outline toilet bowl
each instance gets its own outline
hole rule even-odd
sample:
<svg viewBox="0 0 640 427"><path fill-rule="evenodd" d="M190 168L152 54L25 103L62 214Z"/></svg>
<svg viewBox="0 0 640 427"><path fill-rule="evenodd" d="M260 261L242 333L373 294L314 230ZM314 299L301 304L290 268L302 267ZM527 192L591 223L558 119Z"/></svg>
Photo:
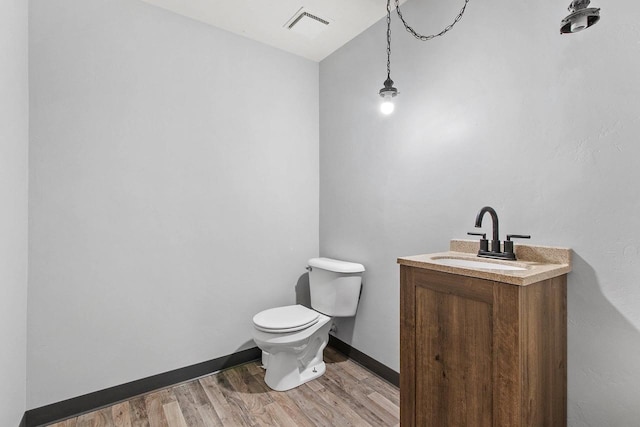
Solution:
<svg viewBox="0 0 640 427"><path fill-rule="evenodd" d="M267 309L255 315L253 319L254 328L253 337L256 344L262 351L262 362L265 369L265 382L271 388L278 391L289 390L324 374L325 366L323 359L323 351L328 342L333 316L355 316L362 283L361 277L365 267L360 264L324 258L313 258L308 262L311 309L300 305L292 305Z"/></svg>
<svg viewBox="0 0 640 427"><path fill-rule="evenodd" d="M262 358L263 366L266 370L265 381L270 388L279 391L288 390L320 376L325 373L325 364L323 360L323 351L328 342L329 331L332 324L331 318L300 305L294 305L267 310L277 315L277 311L296 312L308 311L315 314L316 319L312 324L300 329L295 326L284 326L282 333L274 329L268 332L260 329L254 320L255 329L253 335L255 343L263 352ZM294 329L288 332L287 329Z"/></svg>

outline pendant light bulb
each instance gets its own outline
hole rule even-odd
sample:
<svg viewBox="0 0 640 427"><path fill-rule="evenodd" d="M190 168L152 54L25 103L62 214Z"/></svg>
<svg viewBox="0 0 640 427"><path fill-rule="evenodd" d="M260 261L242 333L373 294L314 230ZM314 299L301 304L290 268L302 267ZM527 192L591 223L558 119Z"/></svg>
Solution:
<svg viewBox="0 0 640 427"><path fill-rule="evenodd" d="M387 99L383 100L383 101L380 106L380 110L384 115L388 115L394 112L395 106L392 100L387 98Z"/></svg>
<svg viewBox="0 0 640 427"><path fill-rule="evenodd" d="M379 95L383 98L380 107L381 112L386 115L391 114L395 108L393 99L398 93L397 89L393 85L393 81L389 78L387 78L384 83L384 87L379 91Z"/></svg>

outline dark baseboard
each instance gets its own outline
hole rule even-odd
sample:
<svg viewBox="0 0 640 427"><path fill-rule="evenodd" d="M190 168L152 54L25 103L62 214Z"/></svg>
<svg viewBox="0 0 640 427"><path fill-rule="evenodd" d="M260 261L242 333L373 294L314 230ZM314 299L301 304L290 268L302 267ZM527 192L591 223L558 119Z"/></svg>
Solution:
<svg viewBox="0 0 640 427"><path fill-rule="evenodd" d="M261 352L256 346L249 349L211 360L131 382L52 404L26 411L20 427L33 427L53 423L123 401L139 395L203 376L217 371L246 363L261 358Z"/></svg>
<svg viewBox="0 0 640 427"><path fill-rule="evenodd" d="M399 373L390 368L362 352L354 348L332 335L329 335L329 345L374 373L399 388Z"/></svg>
<svg viewBox="0 0 640 427"><path fill-rule="evenodd" d="M109 388L59 402L26 411L23 417L19 427L34 427L53 423L89 412L147 393L206 375L217 371L246 363L261 358L261 351L256 346L236 353L193 365ZM329 339L329 345L395 386L399 386L399 373L330 334Z"/></svg>

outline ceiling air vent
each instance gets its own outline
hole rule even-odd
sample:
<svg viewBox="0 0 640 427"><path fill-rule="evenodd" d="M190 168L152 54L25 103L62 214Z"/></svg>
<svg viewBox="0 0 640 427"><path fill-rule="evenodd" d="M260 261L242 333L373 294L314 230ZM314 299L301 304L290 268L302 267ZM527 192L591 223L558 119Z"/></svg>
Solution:
<svg viewBox="0 0 640 427"><path fill-rule="evenodd" d="M305 11L301 8L285 25L284 27L295 32L311 38L315 38L326 29L330 22L327 20Z"/></svg>

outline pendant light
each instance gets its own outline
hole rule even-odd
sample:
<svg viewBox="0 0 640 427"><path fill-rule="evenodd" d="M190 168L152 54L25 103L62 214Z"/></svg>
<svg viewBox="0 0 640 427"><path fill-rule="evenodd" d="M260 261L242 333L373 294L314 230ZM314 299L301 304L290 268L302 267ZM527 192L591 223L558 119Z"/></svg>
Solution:
<svg viewBox="0 0 640 427"><path fill-rule="evenodd" d="M386 115L390 114L395 110L394 99L398 94L398 90L393 85L394 83L390 76L391 34L390 28L391 18L391 0L387 0L387 77L383 84L383 88L379 90L379 94L382 99L380 107L382 113ZM399 5L399 0L394 0L396 11L406 30L410 33L417 39L423 41L427 41L443 35L453 28L454 25L462 18L469 0L464 0L464 5L452 23L436 34L425 36L418 33L406 22L401 12Z"/></svg>
<svg viewBox="0 0 640 427"><path fill-rule="evenodd" d="M387 78L384 82L384 87L380 89L379 94L382 98L382 101L380 107L382 113L386 115L390 114L394 111L395 107L393 99L398 93L397 89L393 85L393 81L390 77L390 55L391 51L390 46L391 41L390 34L390 17L391 11L390 4L390 0L388 0L387 3Z"/></svg>
<svg viewBox="0 0 640 427"><path fill-rule="evenodd" d="M593 25L599 21L600 17L599 13L601 9L597 8L586 8L590 4L590 0L573 0L569 6L568 9L571 13L561 21L561 26L560 33L562 34L575 33L583 30Z"/></svg>

